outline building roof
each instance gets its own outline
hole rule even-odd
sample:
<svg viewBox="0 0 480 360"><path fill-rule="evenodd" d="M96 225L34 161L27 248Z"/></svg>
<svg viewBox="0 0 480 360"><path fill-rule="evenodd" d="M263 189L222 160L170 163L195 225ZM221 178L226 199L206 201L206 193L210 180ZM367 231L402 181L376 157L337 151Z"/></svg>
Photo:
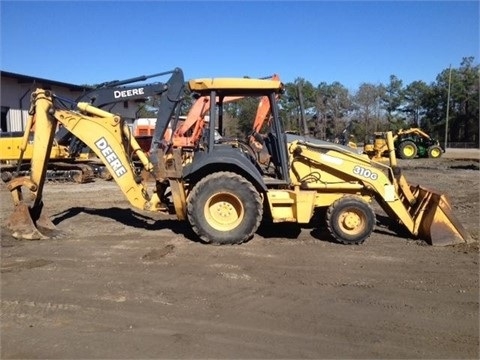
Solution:
<svg viewBox="0 0 480 360"><path fill-rule="evenodd" d="M83 91L92 87L88 86L84 86L68 83L47 79L31 76L4 71L0 71L0 74L3 79L3 77L15 79L20 83L28 83L26 84L34 83L38 83L57 86L66 88L72 91Z"/></svg>

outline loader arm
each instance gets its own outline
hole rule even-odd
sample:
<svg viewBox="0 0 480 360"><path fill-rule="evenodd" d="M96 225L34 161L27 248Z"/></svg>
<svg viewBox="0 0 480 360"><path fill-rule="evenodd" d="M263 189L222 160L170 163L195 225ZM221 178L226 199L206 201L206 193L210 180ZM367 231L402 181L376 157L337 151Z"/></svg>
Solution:
<svg viewBox="0 0 480 360"><path fill-rule="evenodd" d="M401 135L416 134L427 139L431 139L430 135L429 135L419 128L411 128L407 129L401 129L398 131L398 135Z"/></svg>
<svg viewBox="0 0 480 360"><path fill-rule="evenodd" d="M398 188L393 181L394 176L389 167L379 163L378 164L365 157L352 152L344 151L341 147L333 145L319 145L300 141L296 143L292 143L290 152L294 154L298 158L302 158L312 164L312 167L316 169L323 169L326 173L336 175L330 180L324 178L323 181L305 183L300 185L309 189L335 187L339 188L349 186L358 185L357 189L363 191L363 195L368 194L373 197L383 199L383 203L387 204L407 228L411 231L413 235L417 235L415 229L414 221L404 206L399 196L397 196Z"/></svg>
<svg viewBox="0 0 480 360"><path fill-rule="evenodd" d="M293 142L288 150L298 163L292 162L293 174L317 174L313 176L296 177L299 186L304 189L323 189L335 191L354 191L363 196L371 196L392 219L396 219L401 224L414 236L428 241L434 245L441 245L471 241L471 237L456 218L445 195L439 194L433 190L418 186L410 185L396 166L396 159L394 154L393 137L391 133L387 133L387 142L390 158L390 166L370 160L367 156L353 153L334 145L320 145L303 141Z"/></svg>

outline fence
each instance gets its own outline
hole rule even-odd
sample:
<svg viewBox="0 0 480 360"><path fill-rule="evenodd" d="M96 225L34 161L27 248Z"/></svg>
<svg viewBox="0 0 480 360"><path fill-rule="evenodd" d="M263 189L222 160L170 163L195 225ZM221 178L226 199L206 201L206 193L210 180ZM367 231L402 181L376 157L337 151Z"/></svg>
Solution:
<svg viewBox="0 0 480 360"><path fill-rule="evenodd" d="M475 142L448 142L447 144L447 148L461 148L470 149L472 148L477 149L479 148L479 144Z"/></svg>

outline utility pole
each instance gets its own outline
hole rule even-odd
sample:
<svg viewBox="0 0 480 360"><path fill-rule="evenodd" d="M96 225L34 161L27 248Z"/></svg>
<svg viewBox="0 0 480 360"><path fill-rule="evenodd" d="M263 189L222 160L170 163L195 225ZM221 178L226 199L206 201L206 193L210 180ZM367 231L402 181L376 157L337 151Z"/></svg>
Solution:
<svg viewBox="0 0 480 360"><path fill-rule="evenodd" d="M450 105L449 107L450 99L451 79L451 65L450 63L449 72L448 88L447 97L447 104L446 115L445 132L445 136L444 149L445 151L447 147L448 133L448 125L449 115L449 111Z"/></svg>
<svg viewBox="0 0 480 360"><path fill-rule="evenodd" d="M305 136L309 136L309 131L305 116L305 111L303 95L303 89L302 84L303 83L299 82L297 87L300 105L300 117L301 123L300 128L303 128L303 133L301 133Z"/></svg>

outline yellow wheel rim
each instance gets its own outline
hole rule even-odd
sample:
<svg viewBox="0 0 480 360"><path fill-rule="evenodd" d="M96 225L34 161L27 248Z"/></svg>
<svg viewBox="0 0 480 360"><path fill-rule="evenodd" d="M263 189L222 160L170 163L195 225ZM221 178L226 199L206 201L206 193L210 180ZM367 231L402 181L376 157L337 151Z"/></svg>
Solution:
<svg viewBox="0 0 480 360"><path fill-rule="evenodd" d="M403 148L403 154L407 157L412 157L414 154L415 153L414 148L413 146L408 145Z"/></svg>
<svg viewBox="0 0 480 360"><path fill-rule="evenodd" d="M346 211L339 217L338 223L344 232L350 235L358 235L364 230L366 225L363 217L361 213L354 210Z"/></svg>
<svg viewBox="0 0 480 360"><path fill-rule="evenodd" d="M245 210L241 201L237 196L231 193L220 193L212 196L208 199L205 205L204 210L205 217L210 226L219 231L230 231L236 228L242 221L245 215Z"/></svg>
<svg viewBox="0 0 480 360"><path fill-rule="evenodd" d="M440 156L441 153L439 149L437 148L435 148L431 150L431 154L430 152L432 158L436 158Z"/></svg>

